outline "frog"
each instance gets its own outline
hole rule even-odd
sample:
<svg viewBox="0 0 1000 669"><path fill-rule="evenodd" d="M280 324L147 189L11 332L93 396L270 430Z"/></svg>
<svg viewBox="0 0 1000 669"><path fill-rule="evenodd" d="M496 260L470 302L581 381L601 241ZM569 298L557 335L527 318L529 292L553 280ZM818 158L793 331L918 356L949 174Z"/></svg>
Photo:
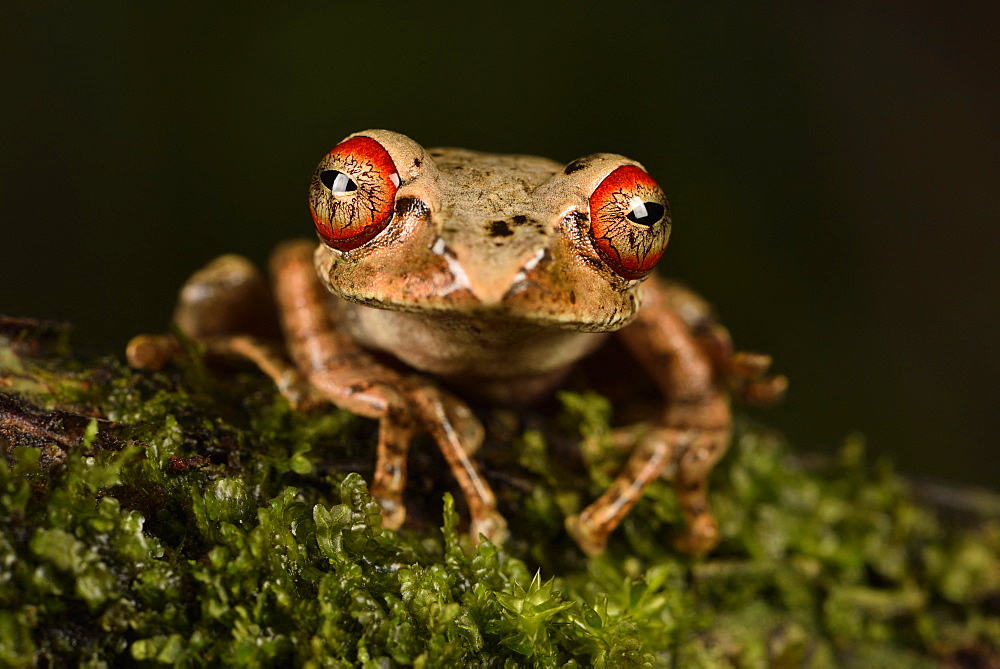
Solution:
<svg viewBox="0 0 1000 669"><path fill-rule="evenodd" d="M731 398L764 404L776 401L785 393L787 378L769 374L771 356L738 351L709 304L689 289L654 273L673 228L666 194L639 162L614 153L595 153L565 164L537 156L481 152L458 148L425 148L405 135L390 130L366 130L349 135L323 156L309 183L309 208L317 239L283 242L270 259L271 284L245 257L224 255L194 274L182 288L174 314L175 327L211 355L247 359L274 380L279 391L297 408L331 405L379 422L370 492L381 508L384 526L397 530L406 521L405 491L409 446L417 434L431 435L467 503L470 535L501 543L509 533L496 496L475 457L484 437L483 424L468 402L523 408L551 396L572 372L614 336L661 395L649 420L615 428L613 439L627 454L622 470L604 493L565 520L565 529L586 555L601 555L611 535L656 478L672 480L684 521L676 544L693 556L710 552L720 541L719 525L708 504L708 475L727 449L732 434ZM182 348L177 335L141 335L128 342L127 359L136 368L159 369Z"/></svg>

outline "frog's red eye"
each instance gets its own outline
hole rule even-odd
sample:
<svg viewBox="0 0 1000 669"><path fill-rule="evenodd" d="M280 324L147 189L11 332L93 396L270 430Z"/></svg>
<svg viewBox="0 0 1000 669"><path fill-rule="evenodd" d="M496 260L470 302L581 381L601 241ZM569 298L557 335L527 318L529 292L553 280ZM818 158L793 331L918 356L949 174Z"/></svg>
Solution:
<svg viewBox="0 0 1000 669"><path fill-rule="evenodd" d="M599 185L589 199L591 228L591 233L596 249L613 271L627 279L640 279L650 272L665 250L671 227L669 206L662 190L646 172L634 165L623 165L611 172Z"/></svg>
<svg viewBox="0 0 1000 669"><path fill-rule="evenodd" d="M310 189L310 208L317 232L326 244L341 251L351 250L368 242L386 227L391 219L400 179L396 168L386 149L374 139L357 135L338 145L325 156L314 173Z"/></svg>

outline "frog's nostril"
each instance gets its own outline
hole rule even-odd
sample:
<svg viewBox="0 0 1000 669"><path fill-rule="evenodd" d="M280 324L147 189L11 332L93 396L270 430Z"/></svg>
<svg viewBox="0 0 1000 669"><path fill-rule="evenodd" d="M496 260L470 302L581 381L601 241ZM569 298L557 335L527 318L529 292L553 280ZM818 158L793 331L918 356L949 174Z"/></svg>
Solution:
<svg viewBox="0 0 1000 669"><path fill-rule="evenodd" d="M487 223L487 233L494 239L499 238L508 237L514 234L507 221L503 220L495 220Z"/></svg>
<svg viewBox="0 0 1000 669"><path fill-rule="evenodd" d="M484 227L485 235L497 246L505 245L517 238L522 240L526 232L532 235L546 235L546 227L539 221L526 215L514 215L505 219L497 219L486 221Z"/></svg>

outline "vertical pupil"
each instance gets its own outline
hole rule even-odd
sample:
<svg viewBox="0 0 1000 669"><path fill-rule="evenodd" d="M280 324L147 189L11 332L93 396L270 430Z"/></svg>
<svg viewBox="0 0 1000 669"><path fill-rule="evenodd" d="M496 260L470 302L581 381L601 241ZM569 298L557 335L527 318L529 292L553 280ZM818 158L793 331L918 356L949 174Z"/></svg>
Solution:
<svg viewBox="0 0 1000 669"><path fill-rule="evenodd" d="M357 190L357 185L345 174L336 170L327 170L322 172L320 176L322 183L334 193L342 193Z"/></svg>

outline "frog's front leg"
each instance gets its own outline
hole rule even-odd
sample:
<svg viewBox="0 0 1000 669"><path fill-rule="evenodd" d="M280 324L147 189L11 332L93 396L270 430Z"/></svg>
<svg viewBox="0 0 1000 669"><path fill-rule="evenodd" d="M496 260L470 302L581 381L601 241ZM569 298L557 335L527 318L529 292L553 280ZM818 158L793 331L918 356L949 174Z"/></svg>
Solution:
<svg viewBox="0 0 1000 669"><path fill-rule="evenodd" d="M730 377L740 370L732 368L734 356L739 361L724 330L707 322L693 328L700 313L679 308L679 302L689 296L651 277L647 282L644 304L635 320L620 332L624 343L655 381L665 397L666 405L658 421L641 436L622 472L603 495L578 515L567 519L567 528L586 552L596 554L602 552L609 535L633 507L646 487L661 474L670 469L687 527L679 540L680 547L690 553L699 554L711 550L719 541L718 525L708 506L707 479L712 468L725 452L730 438L731 417L726 390ZM782 390L785 380L764 379L760 363L745 372L759 386Z"/></svg>
<svg viewBox="0 0 1000 669"><path fill-rule="evenodd" d="M435 439L464 493L471 515L470 532L475 539L481 533L494 541L502 541L506 535L506 523L497 510L495 495L469 455L477 449L483 438L482 426L466 405L425 378L414 374L406 375L381 363L354 342L333 320L329 306L330 297L318 279L313 264L313 243L294 242L283 245L276 251L271 264L276 299L289 351L297 367L307 378L314 389L337 406L356 414L380 420L376 467L370 491L382 506L386 525L394 528L401 525L405 517L402 495L406 480L406 462L410 441L416 432L427 432Z"/></svg>

